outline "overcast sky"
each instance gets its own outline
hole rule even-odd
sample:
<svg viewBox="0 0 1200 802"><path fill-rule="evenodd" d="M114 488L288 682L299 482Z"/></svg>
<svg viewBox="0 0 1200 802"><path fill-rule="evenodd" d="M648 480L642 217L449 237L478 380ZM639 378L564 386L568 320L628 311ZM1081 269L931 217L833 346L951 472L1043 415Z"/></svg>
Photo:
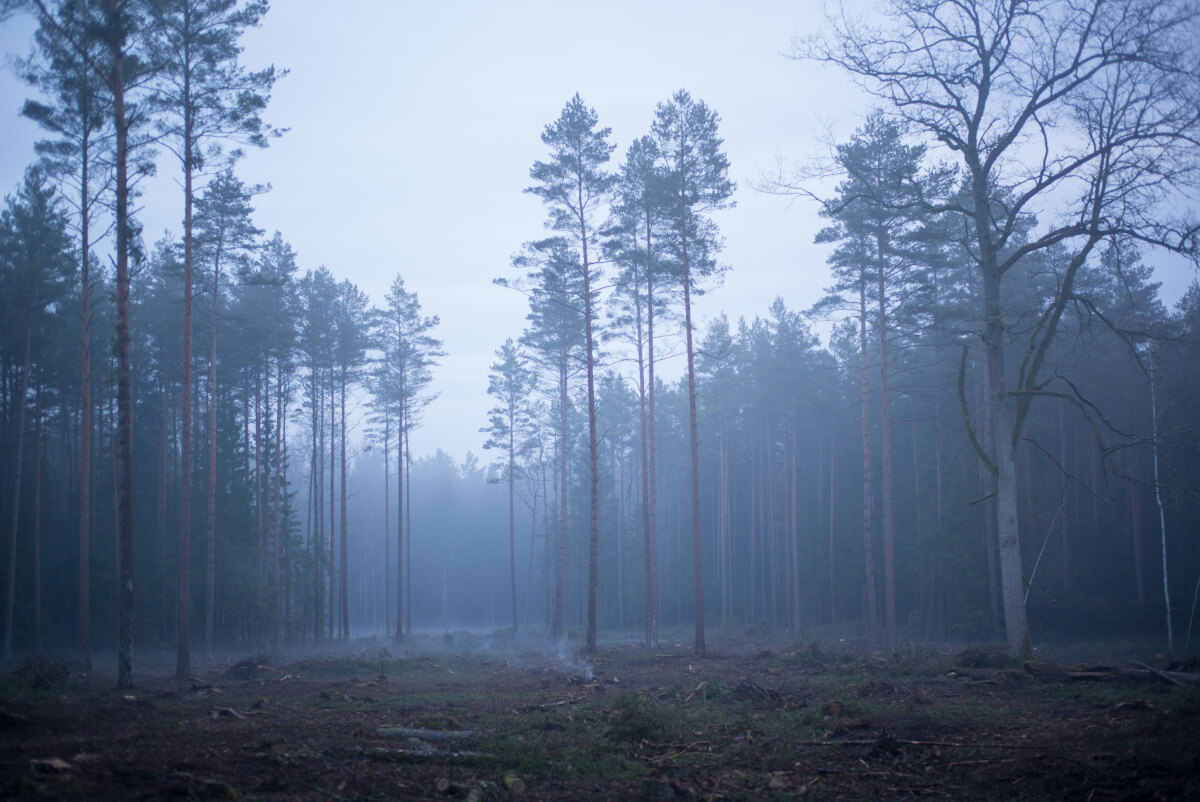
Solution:
<svg viewBox="0 0 1200 802"><path fill-rule="evenodd" d="M245 182L270 182L273 190L255 199L255 222L269 234L278 229L297 251L301 271L326 265L337 278L350 278L378 304L397 272L418 295L426 314L439 315L446 356L434 374L438 399L427 411L423 429L412 435L414 454L442 448L460 461L470 449L487 462L478 428L486 423L488 367L504 338L521 334L528 305L524 296L492 285L492 278L515 274L509 262L523 242L544 236L545 213L538 198L523 193L533 161L547 157L540 135L576 91L612 131L615 169L631 141L647 133L657 104L682 87L717 111L737 188L737 207L717 217L727 243L722 260L732 268L722 286L700 300L699 326L721 311L735 318L763 314L777 295L795 309L811 304L827 281L822 252L811 244L817 225L813 204L764 195L751 188L761 175L774 172L777 158L808 159L820 151L819 136L830 121L843 121L841 134L853 130L861 106L836 75L786 58L793 35L816 27L818 3L802 2L560 2L346 2L333 13L324 1L276 0L261 27L245 35L242 63L251 70L271 64L291 72L277 84L266 119L291 131L265 151L250 152L237 169ZM16 116L28 90L7 71L0 78L3 150L0 154L0 190L11 193L30 161L37 128ZM174 158L162 153L156 184L147 188L140 217L148 244L181 228L182 204ZM33 29L32 20L8 21L1 33L4 53L24 55Z"/></svg>
<svg viewBox="0 0 1200 802"><path fill-rule="evenodd" d="M246 34L242 64L253 70L271 64L291 72L278 83L265 118L291 130L267 150L253 152L239 164L238 175L247 182L269 182L274 190L256 199L255 222L269 234L278 229L298 254L301 271L324 265L338 278L350 278L378 304L397 272L418 295L426 314L438 315L446 353L433 384L439 395L411 440L416 456L442 448L460 461L469 449L487 463L478 429L486 422L488 365L505 337L518 337L525 324L526 298L492 284L492 278L515 274L509 262L523 242L543 236L544 211L538 198L525 194L531 163L547 155L539 136L576 91L612 131L615 169L631 141L647 133L657 104L682 87L717 111L735 181L737 207L716 217L727 243L722 260L731 267L723 285L699 301L698 329L723 310L731 317L763 315L777 295L795 310L810 306L828 282L823 249L811 244L819 223L813 203L757 193L752 185L775 171L777 159L807 161L827 151L828 134L845 139L869 107L839 74L785 56L794 35L812 32L822 24L817 0L755 0L749 3L624 0L617 2L343 2L336 6L314 0L276 0L261 27ZM0 77L0 192L12 192L30 161L37 129L16 115L28 91L6 70ZM148 244L183 226L177 162L164 153L140 215ZM18 18L0 27L0 50L24 55L34 24Z"/></svg>

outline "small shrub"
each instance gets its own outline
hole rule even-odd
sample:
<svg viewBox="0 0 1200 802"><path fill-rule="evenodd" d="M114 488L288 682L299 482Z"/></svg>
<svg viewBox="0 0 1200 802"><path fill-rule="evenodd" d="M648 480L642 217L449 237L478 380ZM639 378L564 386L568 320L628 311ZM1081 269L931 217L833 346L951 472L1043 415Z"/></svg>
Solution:
<svg viewBox="0 0 1200 802"><path fill-rule="evenodd" d="M32 658L21 667L10 675L11 682L21 692L59 691L67 686L71 678L71 674L67 667L62 661L45 657L37 656Z"/></svg>
<svg viewBox="0 0 1200 802"><path fill-rule="evenodd" d="M547 766L543 744L537 740L532 740L517 736L504 736L486 743L485 750L488 754L493 755L500 771L514 771L521 774L536 774L545 770Z"/></svg>
<svg viewBox="0 0 1200 802"><path fill-rule="evenodd" d="M630 779L640 776L645 772L645 766L618 751L597 746L590 748L569 750L565 756L567 764L576 775L589 777L598 780L610 780Z"/></svg>
<svg viewBox="0 0 1200 802"><path fill-rule="evenodd" d="M613 740L634 743L644 740L661 740L666 737L668 729L664 718L655 706L646 702L641 696L635 693L625 693L615 700L612 717L608 727L608 733Z"/></svg>
<svg viewBox="0 0 1200 802"><path fill-rule="evenodd" d="M710 680L706 688L706 697L711 700L721 700L729 696L731 692L721 676L717 675Z"/></svg>

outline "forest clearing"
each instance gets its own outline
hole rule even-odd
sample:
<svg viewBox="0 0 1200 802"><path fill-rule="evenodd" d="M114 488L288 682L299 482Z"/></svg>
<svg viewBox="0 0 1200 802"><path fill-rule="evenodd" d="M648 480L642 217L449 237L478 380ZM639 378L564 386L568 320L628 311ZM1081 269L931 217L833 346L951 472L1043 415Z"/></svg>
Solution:
<svg viewBox="0 0 1200 802"><path fill-rule="evenodd" d="M250 0L0 0L0 491L0 800L771 799L1200 800L1200 673L1194 646L1200 587L1200 0L830 0L824 13L786 0L733 4L353 3Z"/></svg>
<svg viewBox="0 0 1200 802"><path fill-rule="evenodd" d="M713 640L708 657L694 656L685 636L650 651L639 645L606 646L591 659L553 655L503 633L488 637L454 633L389 648L359 640L349 653L300 659L257 656L216 664L184 682L176 682L165 659L133 689L115 690L111 675L80 676L53 662L31 663L4 678L0 698L0 795L7 799L229 799L257 800L514 799L872 799L876 798L1149 800L1195 798L1200 780L1200 692L1195 673L1171 674L1152 668L1099 667L1061 655L1022 665L988 647L871 651L849 645ZM1135 646L1106 644L1107 655L1133 653ZM1125 656L1107 662L1133 665Z"/></svg>

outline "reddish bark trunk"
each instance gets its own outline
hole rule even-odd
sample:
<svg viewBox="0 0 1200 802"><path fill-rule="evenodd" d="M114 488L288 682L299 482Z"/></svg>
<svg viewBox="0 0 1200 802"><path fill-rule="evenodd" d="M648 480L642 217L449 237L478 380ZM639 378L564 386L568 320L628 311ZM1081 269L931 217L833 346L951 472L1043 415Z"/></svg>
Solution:
<svg viewBox="0 0 1200 802"><path fill-rule="evenodd" d="M873 500L870 425L865 283L866 279L864 275L860 277L859 298L860 348L861 422L863 449L863 527L866 592L866 630L869 638L874 638L878 619L872 527Z"/></svg>
<svg viewBox="0 0 1200 802"><path fill-rule="evenodd" d="M700 529L700 500L697 409L693 338L692 332L690 279L686 235L682 239L684 301L685 313L685 338L687 357L690 462L691 474L691 503L694 583L695 625L694 653L698 656L704 656L706 652L703 580Z"/></svg>
<svg viewBox="0 0 1200 802"><path fill-rule="evenodd" d="M589 548L586 639L585 654L595 654L597 646L597 620L599 479L596 422L595 385L594 380L593 303L586 227L581 223L581 232L584 302L589 451ZM582 187L580 187L579 208L583 209Z"/></svg>

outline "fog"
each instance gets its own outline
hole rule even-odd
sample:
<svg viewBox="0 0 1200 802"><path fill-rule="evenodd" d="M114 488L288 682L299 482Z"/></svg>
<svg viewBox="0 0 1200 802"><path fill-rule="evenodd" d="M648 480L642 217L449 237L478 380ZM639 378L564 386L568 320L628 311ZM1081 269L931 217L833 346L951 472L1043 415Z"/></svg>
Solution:
<svg viewBox="0 0 1200 802"><path fill-rule="evenodd" d="M1132 76L1113 64L1072 84L1049 112L1030 85L1056 98L1062 78L1014 55L991 95L967 81L926 81L904 54L843 20L823 21L824 41L776 28L787 7L738 17L778 58L755 63L756 91L740 92L729 53L690 80L665 67L654 73L654 95L625 73L602 83L591 60L574 75L513 90L514 112L470 128L501 143L472 154L462 140L440 142L431 118L342 124L345 136L283 163L266 158L330 119L297 113L293 94L321 86L303 60L292 77L263 71L271 30L295 48L295 17L240 22L214 9L234 87L216 87L199 135L186 125L180 19L136 7L139 23L104 40L62 38L75 18L44 24L29 84L6 84L5 96L35 97L19 128L31 147L5 150L10 186L0 222L0 555L5 661L49 651L89 665L117 649L119 684L131 682L133 647L178 671L241 653L468 648L540 659L586 674L586 658L607 644L736 644L821 638L895 649L903 644L1003 641L1016 656L1064 639L1126 639L1190 651L1199 589L1200 290L1195 285L1197 169L1200 79L1167 63L1197 56L1186 46ZM373 220L380 196L339 193L319 181L326 172L372 173L355 148L389 138L395 125L421 141L404 158L456 165L435 189L425 169L375 176L405 197L393 220L355 227L294 208L319 201ZM839 117L825 138L797 135L796 92ZM106 57L133 70L123 85L72 48L125 42ZM1072 22L1068 4L1045 17L1098 59L1115 58ZM5 20L5 43L36 25L33 12ZM426 100L432 89L410 70L401 91ZM946 75L971 55L931 53ZM707 38L723 28L715 12L693 25ZM78 118L75 91L106 112ZM1135 102L1108 103L1100 75ZM987 125L949 113L979 103ZM1163 69L1171 91L1139 94ZM449 37L441 19L407 21ZM410 251L415 225L429 242ZM540 20L556 32L572 17Z"/></svg>

